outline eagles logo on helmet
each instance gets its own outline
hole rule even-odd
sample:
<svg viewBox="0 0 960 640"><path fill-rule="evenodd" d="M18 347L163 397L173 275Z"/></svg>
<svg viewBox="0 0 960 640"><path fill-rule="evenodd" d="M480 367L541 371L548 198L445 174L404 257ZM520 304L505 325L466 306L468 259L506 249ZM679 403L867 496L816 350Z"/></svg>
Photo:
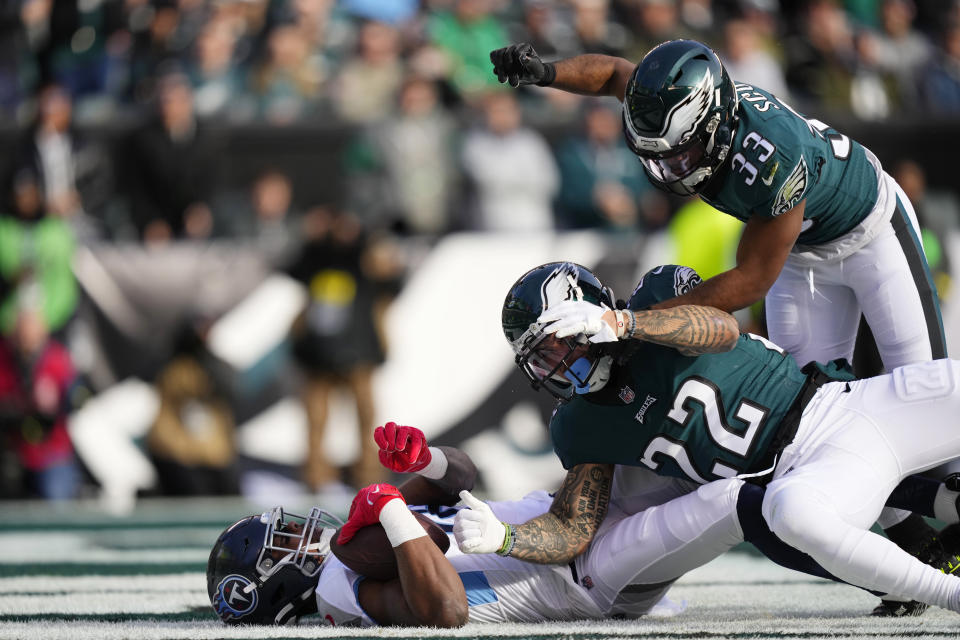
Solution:
<svg viewBox="0 0 960 640"><path fill-rule="evenodd" d="M642 276L627 304L627 308L634 310L641 310L646 309L659 302L687 293L704 281L695 270L689 267L676 265L662 265L649 271Z"/></svg>
<svg viewBox="0 0 960 640"><path fill-rule="evenodd" d="M565 300L576 300L613 308L614 302L612 291L598 280L595 275L583 266L570 262L555 262L538 266L524 274L511 288L506 297L502 311L502 325L505 336L516 354L516 363L530 380L535 389L544 388L559 399L566 400L575 395L599 390L608 381L612 358L606 353L608 346L590 343L583 335L559 339L545 330L546 326L538 322L539 315L551 306Z"/></svg>
<svg viewBox="0 0 960 640"><path fill-rule="evenodd" d="M585 267L571 262L555 262L538 266L525 273L510 289L503 304L502 323L504 334L516 354L516 363L537 390L542 387L561 400L569 400L576 394L592 393L603 388L610 379L614 358L624 355L630 347L625 343L591 343L583 334L560 339L546 331L547 326L538 322L539 315L552 304L572 299L610 308L616 307L612 291ZM645 309L656 303L686 293L703 281L692 268L675 265L663 265L644 274L625 307L634 310Z"/></svg>
<svg viewBox="0 0 960 640"><path fill-rule="evenodd" d="M623 104L623 126L627 144L640 159L647 174L657 186L674 193L692 195L700 192L727 156L736 127L738 98L734 85L716 54L708 47L698 42L687 40L675 40L662 44L650 51L636 67L627 84Z"/></svg>

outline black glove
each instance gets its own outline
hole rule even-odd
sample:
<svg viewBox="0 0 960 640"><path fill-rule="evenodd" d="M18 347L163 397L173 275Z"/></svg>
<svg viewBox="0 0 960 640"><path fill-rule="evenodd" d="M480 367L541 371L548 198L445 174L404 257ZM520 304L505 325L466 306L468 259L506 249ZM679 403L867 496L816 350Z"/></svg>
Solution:
<svg viewBox="0 0 960 640"><path fill-rule="evenodd" d="M500 83L507 82L514 88L524 85L536 84L540 86L549 86L557 76L553 64L543 62L530 44L526 43L521 43L492 51L489 56L494 66L494 71Z"/></svg>

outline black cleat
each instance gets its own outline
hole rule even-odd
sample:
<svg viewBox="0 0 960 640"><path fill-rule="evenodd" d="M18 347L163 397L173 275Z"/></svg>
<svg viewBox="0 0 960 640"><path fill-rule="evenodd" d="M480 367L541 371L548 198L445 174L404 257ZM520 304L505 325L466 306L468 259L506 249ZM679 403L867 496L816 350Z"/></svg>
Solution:
<svg viewBox="0 0 960 640"><path fill-rule="evenodd" d="M951 524L943 528L938 535L940 553L935 563L930 563L945 573L952 574L960 576L960 525L956 524Z"/></svg>
<svg viewBox="0 0 960 640"><path fill-rule="evenodd" d="M871 613L872 616L881 617L913 617L922 615L928 608L927 604L914 600L908 601L886 600L881 600L880 604L875 607Z"/></svg>
<svg viewBox="0 0 960 640"><path fill-rule="evenodd" d="M923 543L917 551L913 553L919 560L938 569L944 573L960 575L960 525L950 525ZM879 617L914 617L922 615L928 608L927 604L914 600L906 601L882 599L880 604L876 606L871 615Z"/></svg>

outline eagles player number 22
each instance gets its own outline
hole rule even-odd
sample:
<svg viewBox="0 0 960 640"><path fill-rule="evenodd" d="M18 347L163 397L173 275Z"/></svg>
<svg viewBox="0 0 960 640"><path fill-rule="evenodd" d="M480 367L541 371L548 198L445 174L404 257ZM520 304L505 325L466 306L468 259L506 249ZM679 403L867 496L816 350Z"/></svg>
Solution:
<svg viewBox="0 0 960 640"><path fill-rule="evenodd" d="M718 389L711 383L701 378L693 377L683 380L666 417L683 426L693 414L684 406L689 399L700 404L711 440L720 447L740 456L746 456L754 438L767 416L767 410L744 399L737 406L734 416L746 424L748 428L741 434L726 424L721 411L721 401ZM659 436L651 440L644 453L641 462L655 471L661 464L654 459L655 454L662 454L672 458L688 477L701 484L709 482L696 471L682 442L675 441L665 436ZM728 478L738 475L741 470L717 461L710 470L715 476ZM752 334L745 334L748 338L759 341L767 348L782 354L783 350L765 338Z"/></svg>

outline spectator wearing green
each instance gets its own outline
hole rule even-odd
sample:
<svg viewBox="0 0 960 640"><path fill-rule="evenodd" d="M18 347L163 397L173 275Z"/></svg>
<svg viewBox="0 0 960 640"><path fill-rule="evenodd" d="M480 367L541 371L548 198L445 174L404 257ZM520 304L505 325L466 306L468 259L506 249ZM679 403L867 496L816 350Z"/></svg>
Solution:
<svg viewBox="0 0 960 640"><path fill-rule="evenodd" d="M497 80L490 72L491 66L489 51L507 45L507 37L501 25L491 13L486 0L456 0L453 11L440 11L429 17L428 32L430 40L448 55L450 66L448 79L459 93L468 95L491 88L499 88Z"/></svg>
<svg viewBox="0 0 960 640"><path fill-rule="evenodd" d="M15 215L0 215L0 334L9 335L14 328L20 292L31 283L39 288L42 298L41 313L48 328L52 333L63 328L74 312L78 297L78 287L72 271L71 264L75 243L70 227L61 219L44 215L44 203L36 175L30 170L18 172L13 181L12 195Z"/></svg>

